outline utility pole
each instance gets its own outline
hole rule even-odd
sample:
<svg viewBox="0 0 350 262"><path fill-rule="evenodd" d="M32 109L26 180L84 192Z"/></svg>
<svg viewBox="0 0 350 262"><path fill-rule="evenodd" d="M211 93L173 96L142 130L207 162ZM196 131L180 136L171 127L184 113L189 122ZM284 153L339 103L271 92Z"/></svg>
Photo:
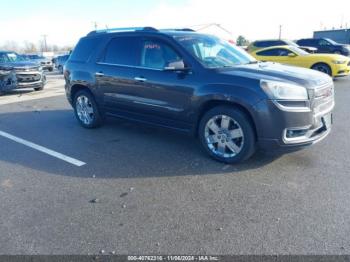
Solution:
<svg viewBox="0 0 350 262"><path fill-rule="evenodd" d="M44 40L44 44L45 52L47 52L48 51L47 46L47 36L49 35L46 34L42 35L42 36Z"/></svg>
<svg viewBox="0 0 350 262"><path fill-rule="evenodd" d="M95 30L97 30L98 25L97 22L98 21L95 21L93 22Z"/></svg>
<svg viewBox="0 0 350 262"><path fill-rule="evenodd" d="M282 33L282 25L279 25L279 41L281 39Z"/></svg>

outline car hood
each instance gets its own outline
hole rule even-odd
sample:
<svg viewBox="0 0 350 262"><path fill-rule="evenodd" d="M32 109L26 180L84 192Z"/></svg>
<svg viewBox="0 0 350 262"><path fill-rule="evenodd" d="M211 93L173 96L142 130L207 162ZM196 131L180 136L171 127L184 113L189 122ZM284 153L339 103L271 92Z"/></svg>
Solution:
<svg viewBox="0 0 350 262"><path fill-rule="evenodd" d="M39 65L39 64L35 62L25 61L18 61L20 62L15 62L1 63L0 66L7 67L16 68L14 69L20 68L22 69L38 67Z"/></svg>
<svg viewBox="0 0 350 262"><path fill-rule="evenodd" d="M314 88L333 81L328 75L314 70L303 68L278 64L279 63L265 62L260 62L255 64L240 65L229 70L223 72L223 74L251 78L249 79L264 80L271 80L276 81L287 82L296 84L301 85L307 88Z"/></svg>

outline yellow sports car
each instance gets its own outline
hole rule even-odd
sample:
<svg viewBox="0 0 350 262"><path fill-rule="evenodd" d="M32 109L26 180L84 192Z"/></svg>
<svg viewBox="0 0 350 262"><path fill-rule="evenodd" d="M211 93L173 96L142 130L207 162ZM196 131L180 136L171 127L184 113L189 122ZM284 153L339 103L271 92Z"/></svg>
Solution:
<svg viewBox="0 0 350 262"><path fill-rule="evenodd" d="M257 60L264 61L268 61L297 66L302 67L309 68L323 72L333 77L346 76L350 74L350 58L345 56L333 54L311 54L304 51L299 48L292 46L276 46L272 47L261 49L251 52L251 55L255 57Z"/></svg>

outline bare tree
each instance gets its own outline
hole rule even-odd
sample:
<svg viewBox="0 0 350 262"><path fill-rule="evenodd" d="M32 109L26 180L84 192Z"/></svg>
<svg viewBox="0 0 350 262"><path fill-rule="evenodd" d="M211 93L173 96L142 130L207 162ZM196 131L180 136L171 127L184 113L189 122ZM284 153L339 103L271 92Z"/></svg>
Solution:
<svg viewBox="0 0 350 262"><path fill-rule="evenodd" d="M15 41L6 41L4 45L0 48L3 50L6 50L11 51L20 52L21 50L17 42Z"/></svg>
<svg viewBox="0 0 350 262"><path fill-rule="evenodd" d="M26 53L33 53L37 52L37 48L35 44L31 42L26 41L25 40L24 45L23 51Z"/></svg>

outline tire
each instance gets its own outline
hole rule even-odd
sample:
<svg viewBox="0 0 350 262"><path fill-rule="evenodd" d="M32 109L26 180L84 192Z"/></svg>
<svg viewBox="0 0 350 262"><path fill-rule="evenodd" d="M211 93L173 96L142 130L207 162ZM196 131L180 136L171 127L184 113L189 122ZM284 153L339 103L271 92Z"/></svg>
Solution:
<svg viewBox="0 0 350 262"><path fill-rule="evenodd" d="M256 152L256 140L253 126L248 116L242 111L235 107L229 106L218 106L206 112L200 121L198 132L199 139L202 147L206 153L210 155L214 159L223 163L232 164L238 163L248 159ZM224 126L228 126L226 131Z"/></svg>
<svg viewBox="0 0 350 262"><path fill-rule="evenodd" d="M324 63L318 63L314 65L311 68L311 69L319 71L327 74L332 77L332 70L330 66Z"/></svg>
<svg viewBox="0 0 350 262"><path fill-rule="evenodd" d="M53 68L51 67L47 70L50 72L54 71L53 70Z"/></svg>
<svg viewBox="0 0 350 262"><path fill-rule="evenodd" d="M92 94L87 89L83 89L83 90L78 91L74 98L73 102L73 106L76 118L81 126L89 129L98 127L102 125L103 120L100 111L96 102Z"/></svg>

